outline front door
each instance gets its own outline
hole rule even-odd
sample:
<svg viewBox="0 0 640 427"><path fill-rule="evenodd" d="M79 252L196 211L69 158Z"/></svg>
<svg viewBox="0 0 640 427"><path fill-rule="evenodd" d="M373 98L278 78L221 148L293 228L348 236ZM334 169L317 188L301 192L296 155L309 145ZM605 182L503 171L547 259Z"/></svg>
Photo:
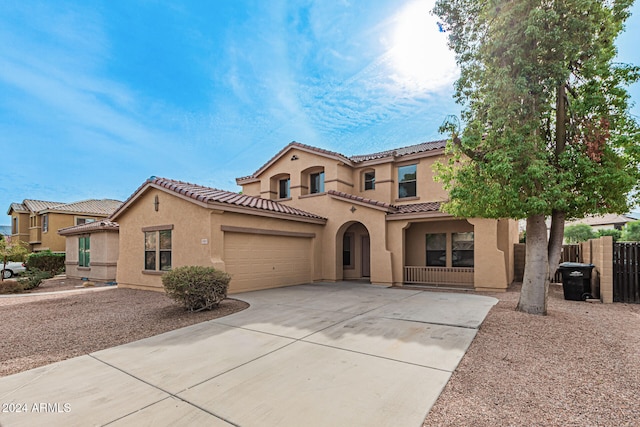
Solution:
<svg viewBox="0 0 640 427"><path fill-rule="evenodd" d="M370 277L370 240L369 236L362 236L362 258L361 256L362 262L362 277Z"/></svg>

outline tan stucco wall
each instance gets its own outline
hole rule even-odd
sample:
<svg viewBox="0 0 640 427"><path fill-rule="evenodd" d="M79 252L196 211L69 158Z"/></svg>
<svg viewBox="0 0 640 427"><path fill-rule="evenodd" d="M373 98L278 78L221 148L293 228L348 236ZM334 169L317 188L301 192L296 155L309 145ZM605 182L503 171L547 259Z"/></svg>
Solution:
<svg viewBox="0 0 640 427"><path fill-rule="evenodd" d="M276 199L277 196L273 178L285 175L290 175L291 199L284 202L305 209L297 202L300 196L308 195L309 181L309 171L323 168L325 173L325 191L334 190L357 195L386 203L399 204L447 200L447 194L440 183L434 181L433 164L443 156L431 156L429 152L425 157L416 157L412 159L395 162L387 160L383 162L379 161L367 161L352 167L336 159L292 147L258 176L259 183L253 182L242 186L244 194ZM417 197L398 199L398 166L417 164ZM364 170L375 170L376 182L374 190L364 190L363 175ZM291 160L294 156L297 160Z"/></svg>
<svg viewBox="0 0 640 427"><path fill-rule="evenodd" d="M143 227L167 225L173 225L172 238L172 266L176 267L184 265L211 265L209 254L209 244L202 244L201 239L211 239L207 210L197 205L156 189L151 189L138 197L135 204L130 205L117 219L119 226L119 251L117 279L119 286L145 289L162 290L161 273L154 273L144 272L144 236ZM158 211L155 211L154 199L157 194L159 202Z"/></svg>
<svg viewBox="0 0 640 427"><path fill-rule="evenodd" d="M90 234L90 267L78 267L79 257L78 243L80 235L66 236L66 254L65 261L67 278L87 278L92 281L108 282L116 280L118 254L119 250L119 243L118 232L112 231L97 231Z"/></svg>
<svg viewBox="0 0 640 427"><path fill-rule="evenodd" d="M12 241L20 241L28 243L30 235L29 232L29 213L19 213L12 211L11 215L12 237ZM17 228L16 233L13 233L14 218L17 218Z"/></svg>
<svg viewBox="0 0 640 427"><path fill-rule="evenodd" d="M507 265L505 261L507 258L504 251L499 249L499 243L500 237L499 232L498 221L491 219L481 219L475 218L467 220L474 226L475 251L474 254L474 286L476 290L505 290L511 282L508 279L508 270L513 271L513 265ZM508 248L504 249L510 251L513 245Z"/></svg>
<svg viewBox="0 0 640 427"><path fill-rule="evenodd" d="M40 244L36 244L32 247L34 251L49 250L53 252L65 252L65 238L57 233L57 230L75 225L73 215L60 214L52 213L48 213L48 231L41 231L41 235ZM40 228L42 225L42 217L40 216L39 220Z"/></svg>
<svg viewBox="0 0 640 427"><path fill-rule="evenodd" d="M223 226L295 233L317 234L318 238L311 238L314 264L311 277L306 278L305 282L321 278L321 255L321 243L322 226L276 218L271 218L233 212L225 212L208 208L163 191L151 188L144 193L123 213L117 219L120 226L120 256L118 262L117 283L122 287L127 287L163 291L161 273L144 272L144 238L143 227L166 225L173 225L172 238L172 267L191 265L211 266L226 271ZM233 278L230 284L229 293L246 290L235 288ZM159 201L159 210L155 211L153 202L157 194ZM269 283L262 287L258 283L254 289L275 286Z"/></svg>

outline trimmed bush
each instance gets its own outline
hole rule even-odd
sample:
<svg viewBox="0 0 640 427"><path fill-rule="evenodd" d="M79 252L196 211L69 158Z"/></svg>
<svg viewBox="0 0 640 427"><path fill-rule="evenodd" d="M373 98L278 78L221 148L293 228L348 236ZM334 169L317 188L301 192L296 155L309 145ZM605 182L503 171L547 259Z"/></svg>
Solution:
<svg viewBox="0 0 640 427"><path fill-rule="evenodd" d="M27 257L26 264L27 270L37 269L43 271L49 272L53 276L61 273L65 271L65 254L55 253L48 251L45 251L31 254Z"/></svg>
<svg viewBox="0 0 640 427"><path fill-rule="evenodd" d="M228 286L232 277L226 273L211 267L193 266L184 266L173 269L162 276L162 280L167 296L179 303L192 312L206 310L210 310L218 306L219 303L226 298Z"/></svg>
<svg viewBox="0 0 640 427"><path fill-rule="evenodd" d="M16 280L22 286L23 290L30 290L36 288L41 284L43 280L53 277L53 275L47 271L43 271L37 268L33 268L26 271L23 276Z"/></svg>

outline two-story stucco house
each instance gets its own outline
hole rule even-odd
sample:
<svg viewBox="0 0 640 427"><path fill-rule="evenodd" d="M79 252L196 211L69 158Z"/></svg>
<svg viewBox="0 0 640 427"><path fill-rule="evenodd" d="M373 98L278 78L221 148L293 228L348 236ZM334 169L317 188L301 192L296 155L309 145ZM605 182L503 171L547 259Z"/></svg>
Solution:
<svg viewBox="0 0 640 427"><path fill-rule="evenodd" d="M232 274L230 293L310 282L358 279L386 285L423 284L461 286L483 290L505 290L513 278L513 244L517 242L518 229L515 221L456 218L440 211L440 203L447 200L447 194L433 178L432 165L444 156L445 141L435 141L383 152L348 157L342 154L294 142L288 145L252 174L236 180L243 192L239 194L152 176L109 218L120 225L120 241L117 280L120 286L161 290L162 272L180 265L210 265Z"/></svg>
<svg viewBox="0 0 640 427"><path fill-rule="evenodd" d="M9 208L7 214L11 216L11 235L12 241L22 241L28 243L31 251L36 252L47 250L54 252L65 252L65 238L57 233L58 229L91 222L108 217L121 205L121 201L106 199L92 199L69 203L55 202L26 199L21 203L12 203Z"/></svg>

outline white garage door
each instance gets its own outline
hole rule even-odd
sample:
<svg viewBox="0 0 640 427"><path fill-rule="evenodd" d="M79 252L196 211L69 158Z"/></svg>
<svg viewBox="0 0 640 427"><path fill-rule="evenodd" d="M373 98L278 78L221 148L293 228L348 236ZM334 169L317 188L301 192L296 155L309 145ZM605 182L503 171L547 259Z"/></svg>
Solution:
<svg viewBox="0 0 640 427"><path fill-rule="evenodd" d="M224 239L224 254L226 270L232 277L229 288L229 292L238 292L270 288L288 285L307 283L312 280L311 238L225 232Z"/></svg>

